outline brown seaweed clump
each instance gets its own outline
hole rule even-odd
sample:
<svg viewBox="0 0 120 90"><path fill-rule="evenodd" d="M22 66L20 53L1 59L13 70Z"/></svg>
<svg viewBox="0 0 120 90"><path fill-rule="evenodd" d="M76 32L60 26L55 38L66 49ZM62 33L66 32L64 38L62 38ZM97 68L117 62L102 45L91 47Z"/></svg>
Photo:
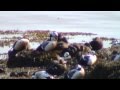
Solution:
<svg viewBox="0 0 120 90"><path fill-rule="evenodd" d="M111 61L99 60L101 61L97 62L95 66L91 68L93 69L89 70L89 73L87 73L86 78L87 79L120 79L120 61L114 62L115 61Z"/></svg>
<svg viewBox="0 0 120 90"><path fill-rule="evenodd" d="M0 59L1 74L0 78L17 78L15 79L19 78L23 79L25 78L29 79L34 71L38 71L33 69L37 68L37 70L40 66L40 68L44 68L44 69L50 66L51 66L52 62L52 60L56 60L55 54L60 52L57 52L57 51L38 53L36 51L36 53L32 51L23 51L19 53L18 53L15 59L14 57L12 61L6 61L8 60L1 61ZM113 48L112 49L110 48L105 48L100 50L96 53L98 58L96 63L92 66L84 67L85 69L86 74L84 79L119 79L120 77L120 61L112 61L111 59L111 55L114 50ZM73 67L73 64L71 64L70 68ZM72 60L72 62L75 62L75 60ZM28 71L30 71L30 74L28 74ZM119 50L120 49L115 49L115 50ZM62 77L61 75L60 77ZM23 68L25 69L22 69ZM4 72L6 73L3 73Z"/></svg>
<svg viewBox="0 0 120 90"><path fill-rule="evenodd" d="M56 59L55 51L52 51L52 53L50 52L45 52L39 53L32 51L22 51L18 53L16 57L11 60L8 60L7 62L7 66L10 68L14 67L12 68L17 67L35 67L44 66L48 66L51 62L51 61Z"/></svg>

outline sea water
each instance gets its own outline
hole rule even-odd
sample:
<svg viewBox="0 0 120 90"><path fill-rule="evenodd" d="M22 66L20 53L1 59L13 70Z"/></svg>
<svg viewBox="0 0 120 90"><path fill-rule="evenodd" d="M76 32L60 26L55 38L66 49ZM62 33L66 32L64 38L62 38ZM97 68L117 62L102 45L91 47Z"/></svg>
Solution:
<svg viewBox="0 0 120 90"><path fill-rule="evenodd" d="M98 35L94 36L73 36L73 38L68 40L70 41L68 42L79 42L86 41L88 42L92 40L92 38L97 37L102 37L115 38L120 39L120 18L120 11L0 11L0 30L21 30L25 31L26 30L48 30L62 32L79 32L94 33ZM9 50L9 47L2 47L4 48L0 48L0 51L1 53L6 52ZM109 41L105 41L104 43L104 47L110 47ZM36 48L39 44L34 43L33 48ZM4 37L2 36L0 36L0 37Z"/></svg>

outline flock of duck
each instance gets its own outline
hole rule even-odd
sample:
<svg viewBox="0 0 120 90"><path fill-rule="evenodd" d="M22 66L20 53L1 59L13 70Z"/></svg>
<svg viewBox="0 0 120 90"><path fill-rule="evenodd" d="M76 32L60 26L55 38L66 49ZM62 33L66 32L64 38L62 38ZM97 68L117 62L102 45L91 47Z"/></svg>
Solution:
<svg viewBox="0 0 120 90"><path fill-rule="evenodd" d="M112 39L112 46L108 49L103 48L103 41L101 38L97 37L90 41L91 42L81 43L69 43L67 39L64 35L64 34L53 31L48 33L48 31L47 31L43 33L47 33L45 37L47 37L48 38L44 38L41 42L43 42L35 49L31 48L30 43L31 42L30 39L31 34L24 34L23 37L16 40L11 48L8 52L8 63L13 63L14 61L18 61L15 59L20 56L22 51L30 51L30 56L31 54L34 55L30 57L35 60L39 56L44 58L43 52L44 53L49 53L49 56L53 57L49 59L52 59L50 63L51 64L47 63L47 68L46 68L43 70L37 71L32 74L31 79L82 79L84 78L86 73L85 69L86 67L94 65L97 62L98 58L105 58L113 61L117 61L120 60L120 56L118 48L119 50L120 45L118 41L114 39ZM36 33L36 35L40 36L41 34ZM63 76L59 78L58 77L58 76Z"/></svg>

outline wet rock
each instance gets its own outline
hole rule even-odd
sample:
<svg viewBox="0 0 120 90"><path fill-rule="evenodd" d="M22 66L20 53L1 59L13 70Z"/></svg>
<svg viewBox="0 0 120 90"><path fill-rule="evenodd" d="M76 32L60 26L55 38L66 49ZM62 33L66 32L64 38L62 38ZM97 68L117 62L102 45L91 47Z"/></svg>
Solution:
<svg viewBox="0 0 120 90"><path fill-rule="evenodd" d="M11 72L10 75L10 77L18 77L17 72Z"/></svg>
<svg viewBox="0 0 120 90"><path fill-rule="evenodd" d="M27 77L29 76L28 72L11 72L10 75L10 77L24 77L22 76Z"/></svg>
<svg viewBox="0 0 120 90"><path fill-rule="evenodd" d="M5 73L5 70L2 68L0 68L0 73Z"/></svg>

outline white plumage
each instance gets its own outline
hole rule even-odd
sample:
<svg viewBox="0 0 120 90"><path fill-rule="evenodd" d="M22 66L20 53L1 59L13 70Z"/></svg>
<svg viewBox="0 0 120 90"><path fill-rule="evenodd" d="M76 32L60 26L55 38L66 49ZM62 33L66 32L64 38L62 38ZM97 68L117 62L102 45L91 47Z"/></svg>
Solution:
<svg viewBox="0 0 120 90"><path fill-rule="evenodd" d="M85 76L85 72L84 68L80 65L76 65L78 66L76 68L69 71L67 75L69 79L81 79Z"/></svg>
<svg viewBox="0 0 120 90"><path fill-rule="evenodd" d="M48 77L51 79L55 78L49 74L45 71L39 71L34 74L36 75L32 75L32 79L48 79Z"/></svg>
<svg viewBox="0 0 120 90"><path fill-rule="evenodd" d="M86 65L93 65L97 60L97 56L92 54L85 54L87 55L82 55L82 60L88 64Z"/></svg>

